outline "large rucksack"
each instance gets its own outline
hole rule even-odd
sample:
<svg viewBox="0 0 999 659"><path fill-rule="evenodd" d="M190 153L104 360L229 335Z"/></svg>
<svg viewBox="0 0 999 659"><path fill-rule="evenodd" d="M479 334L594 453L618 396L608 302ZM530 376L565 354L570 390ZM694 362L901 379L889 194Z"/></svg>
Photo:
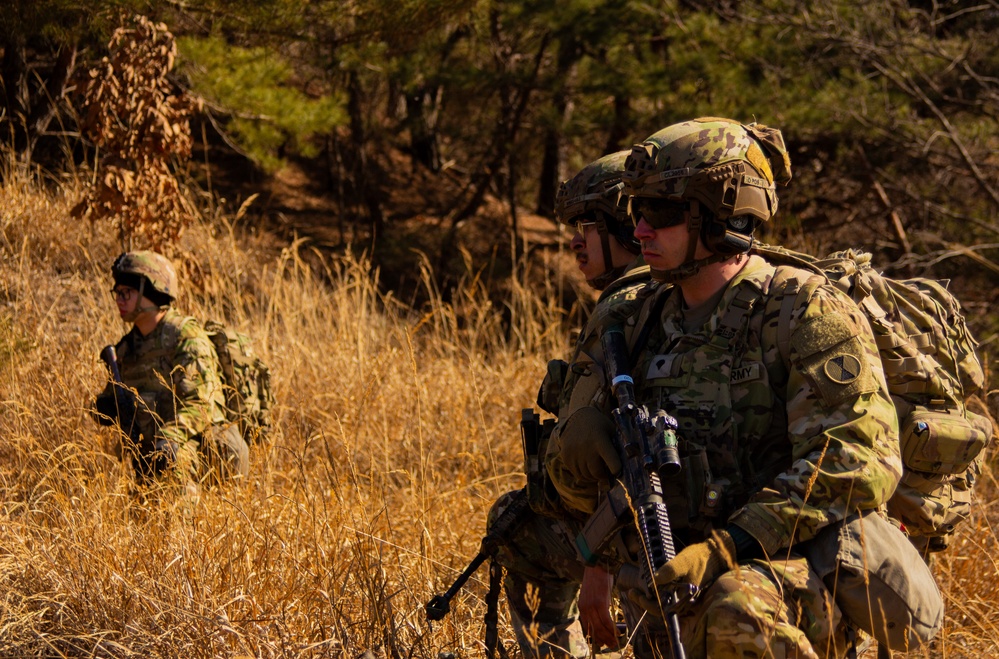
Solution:
<svg viewBox="0 0 999 659"><path fill-rule="evenodd" d="M945 549L956 525L970 514L972 489L993 431L991 420L969 409L969 404L984 412L986 408L977 397L986 380L975 350L977 343L966 326L958 300L947 290L947 283L924 278L900 280L882 276L870 265L871 254L846 250L821 259L785 249L759 245L752 250L775 265L790 265L796 268L778 268L770 288L771 298L781 305L777 344L786 361L789 350L789 314L821 284L828 280L854 300L867 317L877 343L890 394L898 411L903 474L900 484L888 503L888 513L902 524L911 541L924 553ZM799 267L822 276L801 279Z"/></svg>
<svg viewBox="0 0 999 659"><path fill-rule="evenodd" d="M259 358L253 354L251 338L216 321L206 321L203 326L215 348L221 369L222 379L226 395L226 411L229 421L238 423L243 437L251 445L266 439L271 426L271 411L275 402L271 386L268 366Z"/></svg>

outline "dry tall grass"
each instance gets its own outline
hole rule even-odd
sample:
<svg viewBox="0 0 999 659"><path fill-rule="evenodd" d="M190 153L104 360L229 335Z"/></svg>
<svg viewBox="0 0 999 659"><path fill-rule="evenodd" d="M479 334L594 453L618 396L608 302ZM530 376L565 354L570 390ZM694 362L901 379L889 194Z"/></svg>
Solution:
<svg viewBox="0 0 999 659"><path fill-rule="evenodd" d="M73 223L66 212L80 193L70 180L43 190L23 178L9 176L0 191L0 652L0 657L359 657L483 656L484 569L465 587L447 620L431 628L424 619L424 602L447 586L476 551L487 508L499 493L520 486L519 409L532 401L547 358L564 352L560 314L548 295L525 283L515 286L515 301L505 313L489 305L480 283L471 275L448 306L427 283L431 303L423 313L409 311L378 291L375 278L362 261L314 259L305 243L275 250L262 241L236 237L225 217L210 218L187 234L184 245L199 268L200 290L183 290L178 306L199 317L223 318L257 338L259 350L272 367L279 406L273 442L253 448L250 480L203 496L193 509L166 492L135 496L126 467L113 457L112 437L88 418L87 406L106 378L97 351L124 332L109 295L108 265L119 250L111 230ZM988 475L979 491L984 501L952 550L936 564L949 606L947 622L937 650L912 656L983 657L999 655L996 482ZM501 331L504 314L513 330Z"/></svg>

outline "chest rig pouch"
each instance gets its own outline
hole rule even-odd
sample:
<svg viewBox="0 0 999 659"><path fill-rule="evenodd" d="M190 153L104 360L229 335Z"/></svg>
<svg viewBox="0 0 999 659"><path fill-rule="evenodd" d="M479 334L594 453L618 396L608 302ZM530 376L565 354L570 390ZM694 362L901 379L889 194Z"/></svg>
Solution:
<svg viewBox="0 0 999 659"><path fill-rule="evenodd" d="M762 313L753 314L757 305L762 310L764 298L756 284L743 280L723 296L718 312L699 331L685 333L677 313L670 313L651 330L647 349L639 355L634 373L646 406L667 411L677 419L682 468L677 479L662 483L673 527L689 542L700 540L716 526L724 526L728 517L753 492L766 484L789 463L789 450L772 429L784 426L785 407L774 391L774 382L765 364L761 345Z"/></svg>

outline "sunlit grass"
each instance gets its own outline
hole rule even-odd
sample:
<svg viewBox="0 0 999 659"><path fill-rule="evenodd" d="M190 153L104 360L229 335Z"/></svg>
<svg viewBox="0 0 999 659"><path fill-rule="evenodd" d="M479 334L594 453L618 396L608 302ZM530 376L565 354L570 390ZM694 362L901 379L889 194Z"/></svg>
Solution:
<svg viewBox="0 0 999 659"><path fill-rule="evenodd" d="M120 249L109 229L81 225L67 216L77 190L72 181L45 191L16 176L0 189L0 655L52 657L355 657L363 655L436 659L443 651L462 657L483 657L484 568L455 599L451 616L431 628L424 618L423 604L447 587L476 551L490 502L522 483L518 427L521 407L532 404L546 359L566 352L566 331L551 283L514 282L506 309L491 303L473 265L448 304L433 287L428 265L424 273L426 307L409 310L379 288L376 274L363 260L322 258L305 241L277 247L264 238L238 237L221 215L206 219L188 233L182 246L197 285L183 286L178 307L194 316L226 320L257 339L256 347L271 367L278 404L273 440L252 448L249 480L206 494L196 504L165 491L137 492L113 448L114 436L92 422L86 409L106 378L97 354L124 332L109 295L109 265ZM947 598L948 619L937 650L911 656L986 657L999 653L996 482L988 472L980 484L980 505L953 547L934 564ZM513 636L505 622L500 634L510 644Z"/></svg>

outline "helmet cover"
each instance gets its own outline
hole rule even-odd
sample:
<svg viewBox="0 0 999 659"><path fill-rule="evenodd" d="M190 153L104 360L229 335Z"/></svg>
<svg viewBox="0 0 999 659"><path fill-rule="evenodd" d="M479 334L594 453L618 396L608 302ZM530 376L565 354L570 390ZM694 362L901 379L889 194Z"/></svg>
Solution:
<svg viewBox="0 0 999 659"><path fill-rule="evenodd" d="M734 217L748 216L749 233L761 223L770 220L777 211L776 183L785 184L791 179L790 160L780 131L758 124L744 125L732 120L708 117L674 124L654 134L633 148L627 159L623 176L624 192L631 197L653 198L676 202L696 201L723 223Z"/></svg>
<svg viewBox="0 0 999 659"><path fill-rule="evenodd" d="M633 253L637 253L640 245L633 237L633 226L627 212L627 197L622 194L622 176L629 151L620 151L602 157L587 165L571 178L561 184L556 195L555 212L557 220L563 224L570 225L584 216L595 222L603 221L609 234L613 235L624 247Z"/></svg>
<svg viewBox="0 0 999 659"><path fill-rule="evenodd" d="M145 278L157 293L167 296L172 300L176 300L178 287L178 280L175 268L166 257L156 252L144 250L124 253L117 257L111 268L112 274L116 279L123 274Z"/></svg>

